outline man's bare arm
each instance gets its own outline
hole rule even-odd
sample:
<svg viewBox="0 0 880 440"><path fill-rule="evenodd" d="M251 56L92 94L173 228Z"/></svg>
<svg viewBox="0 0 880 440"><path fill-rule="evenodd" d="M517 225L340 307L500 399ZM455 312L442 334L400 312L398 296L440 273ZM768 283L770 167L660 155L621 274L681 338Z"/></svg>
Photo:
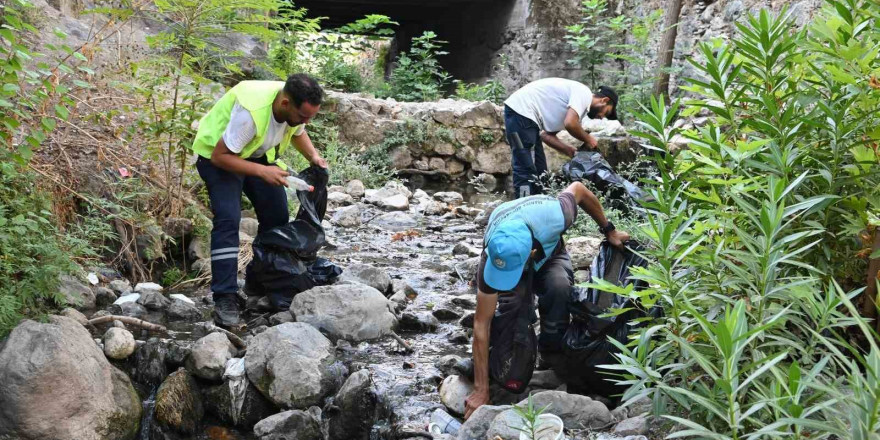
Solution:
<svg viewBox="0 0 880 440"><path fill-rule="evenodd" d="M540 136L541 141L560 153L569 157L574 157L577 151L575 148L566 144L556 136L556 133L542 132L541 131Z"/></svg>
<svg viewBox="0 0 880 440"><path fill-rule="evenodd" d="M478 290L477 299L477 304L474 321L473 345L472 349L474 362L474 392L466 399L466 411L465 418L469 417L477 408L489 402L489 377L488 366L489 338L491 323L497 304L497 294L488 294Z"/></svg>
<svg viewBox="0 0 880 440"><path fill-rule="evenodd" d="M605 227L609 222L605 215L600 202L596 196L581 182L574 182L563 191L572 193L578 206L585 212L601 227ZM623 231L615 230L608 233L606 238L613 246L620 247L630 238L629 234Z"/></svg>
<svg viewBox="0 0 880 440"><path fill-rule="evenodd" d="M213 151L210 159L212 164L224 170L237 174L258 177L264 180L271 185L279 186L286 185L285 177L289 175L288 173L275 166L268 166L244 160L237 154L228 149L222 136Z"/></svg>
<svg viewBox="0 0 880 440"><path fill-rule="evenodd" d="M564 127L568 133L585 144L591 149L596 149L598 145L597 139L584 130L581 124L580 119L576 111L569 107L564 120Z"/></svg>

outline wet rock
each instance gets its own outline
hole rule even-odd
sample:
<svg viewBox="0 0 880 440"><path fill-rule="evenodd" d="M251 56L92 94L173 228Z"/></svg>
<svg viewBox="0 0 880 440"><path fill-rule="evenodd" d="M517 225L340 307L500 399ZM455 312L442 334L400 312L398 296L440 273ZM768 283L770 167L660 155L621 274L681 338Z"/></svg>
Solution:
<svg viewBox="0 0 880 440"><path fill-rule="evenodd" d="M186 361L186 368L194 375L203 379L215 381L220 380L225 369L226 362L233 357L236 350L225 334L219 333L211 333L196 341L192 348L189 356Z"/></svg>
<svg viewBox="0 0 880 440"><path fill-rule="evenodd" d="M164 296L161 292L153 291L148 291L141 294L137 301L137 303L149 310L163 310L170 304L170 300Z"/></svg>
<svg viewBox="0 0 880 440"><path fill-rule="evenodd" d="M448 192L438 192L433 195L434 199L441 201L441 202L455 206L461 205L464 201L463 196L457 192L450 191Z"/></svg>
<svg viewBox="0 0 880 440"><path fill-rule="evenodd" d="M485 205L483 212L477 215L474 221L478 226L486 226L491 215L494 210L504 202L500 200L496 200Z"/></svg>
<svg viewBox="0 0 880 440"><path fill-rule="evenodd" d="M480 257L481 250L473 246L460 242L453 247L452 254L455 255L465 255L469 257Z"/></svg>
<svg viewBox="0 0 880 440"><path fill-rule="evenodd" d="M167 342L167 346L166 361L170 367L182 366L184 365L192 350L194 343L188 341L172 340Z"/></svg>
<svg viewBox="0 0 880 440"><path fill-rule="evenodd" d="M492 421L487 432L487 438L496 439L494 438L509 439L519 439L520 429L523 426L524 420L514 409L508 409L498 413Z"/></svg>
<svg viewBox="0 0 880 440"><path fill-rule="evenodd" d="M620 422L613 428L612 433L620 436L624 436L647 435L649 431L649 421L647 416L637 416L635 417L626 419Z"/></svg>
<svg viewBox="0 0 880 440"><path fill-rule="evenodd" d="M10 334L0 348L0 420L0 438L19 439L65 439L78 440L107 439L132 439L136 435L142 412L141 402L128 377L109 363L88 332L82 325L66 317L50 316L48 324L24 319Z"/></svg>
<svg viewBox="0 0 880 440"><path fill-rule="evenodd" d="M445 307L436 307L432 312L433 316L442 321L450 321L458 319L463 315L459 312L453 309Z"/></svg>
<svg viewBox="0 0 880 440"><path fill-rule="evenodd" d="M461 307L468 309L474 309L476 306L476 300L472 297L455 297L450 302L455 305Z"/></svg>
<svg viewBox="0 0 880 440"><path fill-rule="evenodd" d="M333 215L330 220L332 224L342 227L358 227L361 223L361 208L355 205L339 209Z"/></svg>
<svg viewBox="0 0 880 440"><path fill-rule="evenodd" d="M328 194L328 203L338 206L345 206L350 205L354 203L354 199L351 195L341 192L333 192Z"/></svg>
<svg viewBox="0 0 880 440"><path fill-rule="evenodd" d="M461 357L456 355L445 355L438 359L434 363L434 367L436 368L446 376L452 374L454 366L465 359Z"/></svg>
<svg viewBox="0 0 880 440"><path fill-rule="evenodd" d="M559 391L543 391L532 395L533 404L540 409L549 404L547 412L557 415L562 419L566 427L570 429L599 428L610 424L613 420L611 413L605 405L588 397ZM529 404L527 400L519 402L520 406Z"/></svg>
<svg viewBox="0 0 880 440"><path fill-rule="evenodd" d="M474 318L475 314L474 312L470 312L463 316L461 320L459 320L459 324L464 328L473 329L474 323Z"/></svg>
<svg viewBox="0 0 880 440"><path fill-rule="evenodd" d="M395 211L380 215L370 222L371 224L383 229L394 231L406 230L417 226L417 222L413 217L403 212Z"/></svg>
<svg viewBox="0 0 880 440"><path fill-rule="evenodd" d="M294 319L290 311L283 311L275 314L269 317L269 323L273 326L288 322L294 322Z"/></svg>
<svg viewBox="0 0 880 440"><path fill-rule="evenodd" d="M168 348L159 339L154 337L146 341L137 351L135 357L135 380L140 383L148 385L152 387L160 384L167 375L166 359Z"/></svg>
<svg viewBox="0 0 880 440"><path fill-rule="evenodd" d="M369 370L363 369L351 374L334 398L332 406L323 413L328 420L329 434L329 440L369 439L371 427L375 421L378 400Z"/></svg>
<svg viewBox="0 0 880 440"><path fill-rule="evenodd" d="M302 322L280 324L255 336L249 344L245 361L247 377L262 394L277 405L287 408L305 408L319 403L332 389L332 378L328 366L334 362L333 347L329 340L314 327Z"/></svg>
<svg viewBox="0 0 880 440"><path fill-rule="evenodd" d="M131 283L127 280L124 279L120 280L114 280L109 283L108 287L113 291L119 296L128 294L132 292Z"/></svg>
<svg viewBox="0 0 880 440"><path fill-rule="evenodd" d="M174 239L179 239L191 234L194 228L193 222L187 218L167 217L163 223L163 232L168 236Z"/></svg>
<svg viewBox="0 0 880 440"><path fill-rule="evenodd" d="M155 418L163 428L186 434L192 434L196 432L204 415L204 407L198 385L193 378L185 369L181 368L172 374L162 383L157 392L155 400Z"/></svg>
<svg viewBox="0 0 880 440"><path fill-rule="evenodd" d="M502 412L513 409L510 405L495 406L493 405L482 405L463 423L457 435L457 440L483 440L489 438L495 438L487 436L490 427L495 418Z"/></svg>
<svg viewBox="0 0 880 440"><path fill-rule="evenodd" d="M409 209L409 201L406 196L400 194L385 198L377 202L376 205L383 209L401 211L405 211Z"/></svg>
<svg viewBox="0 0 880 440"><path fill-rule="evenodd" d="M439 392L441 402L453 413L459 415L464 415L465 411L465 400L473 391L473 384L466 379L458 375L453 375L447 377L440 386Z"/></svg>
<svg viewBox="0 0 880 440"><path fill-rule="evenodd" d="M448 341L455 344L466 344L470 342L470 338L467 332L462 330L456 330L449 336Z"/></svg>
<svg viewBox="0 0 880 440"><path fill-rule="evenodd" d="M96 305L96 298L94 293L89 287L72 276L66 275L59 276L59 284L58 288L61 295L65 299L65 304L80 310L87 310L94 309Z"/></svg>
<svg viewBox="0 0 880 440"><path fill-rule="evenodd" d="M479 174L472 179L472 183L478 192L487 193L492 192L496 188L497 184L497 180L494 175L490 174L482 173L484 174Z"/></svg>
<svg viewBox="0 0 880 440"><path fill-rule="evenodd" d="M118 299L117 294L112 290L108 288L104 287L97 287L93 289L96 299L96 306L99 308L107 307Z"/></svg>
<svg viewBox="0 0 880 440"><path fill-rule="evenodd" d="M565 241L565 246L571 258L572 266L575 270L582 269L588 269L599 250L599 246L602 241L600 237L591 237L583 236L574 238Z"/></svg>
<svg viewBox="0 0 880 440"><path fill-rule="evenodd" d="M255 237L258 233L259 223L257 219L253 218L241 218L239 226L239 231L251 237Z"/></svg>
<svg viewBox="0 0 880 440"><path fill-rule="evenodd" d="M372 287L358 283L316 287L296 295L289 309L296 321L310 324L332 337L355 341L375 339L390 333L396 322L395 316L389 311L389 303L382 293Z"/></svg>
<svg viewBox="0 0 880 440"><path fill-rule="evenodd" d="M473 257L466 260L459 262L455 263L455 267L456 273L462 277L465 282L469 282L474 279L479 265L480 257Z"/></svg>
<svg viewBox="0 0 880 440"><path fill-rule="evenodd" d="M533 372L532 378L529 385L533 388L547 390L554 390L562 385L562 381L553 370L539 370Z"/></svg>
<svg viewBox="0 0 880 440"><path fill-rule="evenodd" d="M204 387L204 401L206 411L217 417L224 422L239 427L250 430L257 422L278 412L278 408L261 394L250 382L246 382L244 396L241 401L241 406L236 415L230 381L226 380L221 384Z"/></svg>
<svg viewBox="0 0 880 440"><path fill-rule="evenodd" d="M157 283L149 282L145 282L143 283L139 283L134 287L133 291L142 294L148 292L163 292L163 287Z"/></svg>
<svg viewBox="0 0 880 440"><path fill-rule="evenodd" d="M72 319L82 325L88 325L88 319L85 315L78 311L69 307L62 310L59 315Z"/></svg>
<svg viewBox="0 0 880 440"><path fill-rule="evenodd" d="M399 182L393 181L389 181L380 189L373 191L365 191L365 200L369 203L378 205L382 200L396 196L402 196L408 200L413 194L408 188Z"/></svg>
<svg viewBox="0 0 880 440"><path fill-rule="evenodd" d="M134 352L136 345L133 335L128 331L123 328L112 327L107 330L103 336L104 353L108 358L120 360L128 357Z"/></svg>
<svg viewBox="0 0 880 440"><path fill-rule="evenodd" d="M389 292L392 286L392 280L385 270L371 265L356 263L345 268L342 274L339 278L340 281L350 281L366 285L375 289L383 294Z"/></svg>
<svg viewBox="0 0 880 440"><path fill-rule="evenodd" d="M364 196L365 192L365 188L363 183L359 180L355 179L348 182L345 186L344 192L355 198L360 198Z"/></svg>
<svg viewBox="0 0 880 440"><path fill-rule="evenodd" d="M439 321L432 315L428 312L422 312L416 313L406 312L401 315L399 325L400 331L421 332L432 332L436 330L439 325Z"/></svg>
<svg viewBox="0 0 880 440"><path fill-rule="evenodd" d="M113 304L108 307L108 311L114 315L119 315L137 318L142 318L148 314L147 309L138 303L129 301L130 302L126 302Z"/></svg>
<svg viewBox="0 0 880 440"><path fill-rule="evenodd" d="M429 215L433 216L442 215L449 212L450 209L448 204L438 201L431 200L427 202L424 206L423 212L425 215Z"/></svg>
<svg viewBox="0 0 880 440"><path fill-rule="evenodd" d="M324 437L321 428L321 410L317 407L311 407L307 411L295 410L286 411L269 417L258 422L254 427L254 434L261 440L323 440Z"/></svg>
<svg viewBox="0 0 880 440"><path fill-rule="evenodd" d="M201 311L191 302L187 302L177 298L175 298L169 302L165 312L169 319L185 321L197 321L203 318Z"/></svg>
<svg viewBox="0 0 880 440"><path fill-rule="evenodd" d="M399 294L403 295L407 299L413 300L419 295L410 285L410 284L403 280L392 280L392 290L395 294Z"/></svg>

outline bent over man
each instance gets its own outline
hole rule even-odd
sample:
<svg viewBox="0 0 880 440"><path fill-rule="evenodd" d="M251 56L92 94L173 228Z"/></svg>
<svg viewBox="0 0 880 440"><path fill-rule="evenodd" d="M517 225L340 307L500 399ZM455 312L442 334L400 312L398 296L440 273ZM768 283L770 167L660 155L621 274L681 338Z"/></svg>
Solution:
<svg viewBox="0 0 880 440"><path fill-rule="evenodd" d="M227 327L240 325L239 311L240 307L237 282L242 190L252 203L262 232L287 223L289 216L285 190L288 167L279 158L291 143L311 163L326 168L326 163L315 148L305 130L305 125L318 113L323 97L323 91L315 79L305 74L294 74L285 81L243 81L229 90L201 120L192 149L198 154L196 167L207 188L214 217L211 238L211 288L214 301L214 321L221 326Z"/></svg>
<svg viewBox="0 0 880 440"><path fill-rule="evenodd" d="M500 295L512 295L532 291L538 296L541 334L538 339L538 350L543 360L556 360L562 348L562 338L569 325L568 303L573 282L573 272L570 258L562 239L563 234L576 220L579 207L595 221L611 245L620 247L630 238L626 232L618 231L605 216L598 198L581 183L576 181L556 197L537 195L506 202L495 209L491 215L484 238L484 248L477 272L478 293L473 335L474 391L466 400L466 418L480 406L489 402L489 369L490 327Z"/></svg>
<svg viewBox="0 0 880 440"><path fill-rule="evenodd" d="M517 198L540 193L540 189L535 183L538 177L548 169L542 142L569 157L573 157L577 151L557 138L556 133L564 129L591 149L595 149L598 145L597 140L583 129L581 121L585 116L591 119L617 119L616 109L618 102L618 95L611 87L602 86L594 93L585 85L575 81L561 78L545 78L530 83L513 93L504 103L505 129L508 143L511 147L514 193Z"/></svg>

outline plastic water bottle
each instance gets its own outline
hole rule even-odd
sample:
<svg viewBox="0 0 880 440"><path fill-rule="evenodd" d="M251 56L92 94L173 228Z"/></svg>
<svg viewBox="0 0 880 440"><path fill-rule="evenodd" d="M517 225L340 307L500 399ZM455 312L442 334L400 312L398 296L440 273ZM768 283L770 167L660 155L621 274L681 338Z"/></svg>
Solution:
<svg viewBox="0 0 880 440"><path fill-rule="evenodd" d="M301 191L306 191L310 192L314 190L314 186L310 185L305 181L297 177L293 176L286 177L286 180L289 188Z"/></svg>
<svg viewBox="0 0 880 440"><path fill-rule="evenodd" d="M431 416L431 425L436 426L439 431L437 434L457 434L457 433L461 427L461 423L452 416L441 409L436 409Z"/></svg>

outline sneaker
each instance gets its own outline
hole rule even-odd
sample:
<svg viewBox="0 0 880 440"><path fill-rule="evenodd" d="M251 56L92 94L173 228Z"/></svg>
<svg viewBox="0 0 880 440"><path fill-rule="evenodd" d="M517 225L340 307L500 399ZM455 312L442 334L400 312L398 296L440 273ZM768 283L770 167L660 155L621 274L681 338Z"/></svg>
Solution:
<svg viewBox="0 0 880 440"><path fill-rule="evenodd" d="M225 295L219 296L215 299L214 304L213 317L214 321L218 326L226 328L233 328L241 326L239 301L238 301L237 295Z"/></svg>

